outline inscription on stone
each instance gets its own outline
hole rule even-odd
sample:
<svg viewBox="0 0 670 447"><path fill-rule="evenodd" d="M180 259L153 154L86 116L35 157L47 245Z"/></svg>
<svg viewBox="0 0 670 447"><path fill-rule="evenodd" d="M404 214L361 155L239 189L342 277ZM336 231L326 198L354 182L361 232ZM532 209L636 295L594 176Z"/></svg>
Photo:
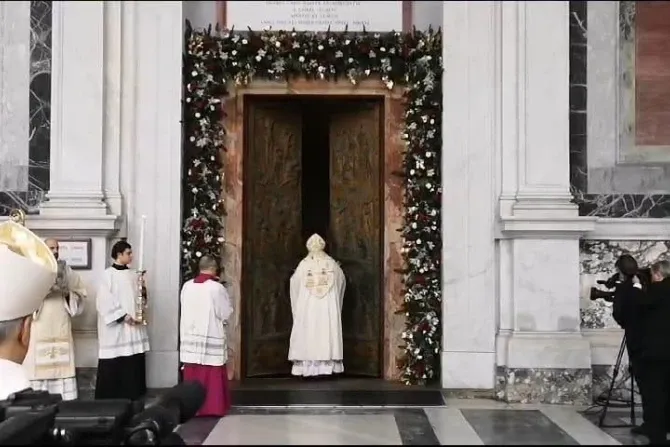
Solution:
<svg viewBox="0 0 670 447"><path fill-rule="evenodd" d="M348 31L360 31L364 28L369 31L402 31L402 1L244 1L227 1L227 24L228 28L234 27L238 30L245 30L249 27L253 30L260 30L268 28L275 30L324 31L330 26L331 31L343 31L348 26Z"/></svg>

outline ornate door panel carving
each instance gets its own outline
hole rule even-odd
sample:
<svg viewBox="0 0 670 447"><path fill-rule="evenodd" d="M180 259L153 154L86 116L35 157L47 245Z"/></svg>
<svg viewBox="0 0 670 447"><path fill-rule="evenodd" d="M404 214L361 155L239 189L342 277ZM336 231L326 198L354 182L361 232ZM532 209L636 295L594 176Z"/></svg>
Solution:
<svg viewBox="0 0 670 447"><path fill-rule="evenodd" d="M254 377L285 374L290 373L290 364L287 359L292 321L289 291L289 278L304 252L301 231L301 137L302 127L300 111L291 107L289 102L247 101L246 155L244 161L244 217L242 301L245 309L245 371L247 377Z"/></svg>
<svg viewBox="0 0 670 447"><path fill-rule="evenodd" d="M330 175L331 179L330 198L330 226L329 251L334 258L340 262L346 276L347 284L343 308L343 324L345 373L377 377L381 376L381 314L382 310L381 291L381 190L380 173L381 137L381 105L371 101L351 103L341 106L332 116L330 127Z"/></svg>

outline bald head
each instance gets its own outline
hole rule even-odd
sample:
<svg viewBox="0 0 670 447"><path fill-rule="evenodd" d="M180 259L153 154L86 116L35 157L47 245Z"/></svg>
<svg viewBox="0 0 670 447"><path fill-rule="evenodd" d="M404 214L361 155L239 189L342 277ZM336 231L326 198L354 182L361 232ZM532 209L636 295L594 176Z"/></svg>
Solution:
<svg viewBox="0 0 670 447"><path fill-rule="evenodd" d="M207 273L215 275L218 273L218 263L214 257L207 255L200 257L198 267L200 273Z"/></svg>
<svg viewBox="0 0 670 447"><path fill-rule="evenodd" d="M53 254L56 259L58 260L59 254L59 244L57 240L53 238L47 238L46 240L45 238L45 243L49 248Z"/></svg>

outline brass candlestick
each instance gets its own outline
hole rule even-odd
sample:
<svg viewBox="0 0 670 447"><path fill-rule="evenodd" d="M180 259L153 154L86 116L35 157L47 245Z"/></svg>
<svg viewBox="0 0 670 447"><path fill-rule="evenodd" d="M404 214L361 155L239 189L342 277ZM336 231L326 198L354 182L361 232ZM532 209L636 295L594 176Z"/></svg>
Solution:
<svg viewBox="0 0 670 447"><path fill-rule="evenodd" d="M147 299L146 288L144 284L144 275L145 271L137 271L137 279L138 293L135 302L135 319L139 321L143 326L148 324L146 316Z"/></svg>

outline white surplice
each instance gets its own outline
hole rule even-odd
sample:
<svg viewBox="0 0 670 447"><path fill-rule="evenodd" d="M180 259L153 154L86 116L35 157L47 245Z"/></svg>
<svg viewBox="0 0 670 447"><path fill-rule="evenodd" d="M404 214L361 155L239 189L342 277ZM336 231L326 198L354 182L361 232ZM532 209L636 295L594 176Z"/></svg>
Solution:
<svg viewBox="0 0 670 447"><path fill-rule="evenodd" d="M288 359L293 363L292 374L298 376L308 376L327 375L343 372L343 351L341 313L346 284L344 273L337 262L323 251L326 243L318 235L314 235L306 242L310 254L300 262L290 281L290 291L293 322Z"/></svg>
<svg viewBox="0 0 670 447"><path fill-rule="evenodd" d="M150 348L146 325L134 325L117 322L126 315L135 316L135 303L139 292L137 272L133 269L117 269L110 267L104 271L102 280L97 292L96 301L98 316L97 326L98 330L99 354L99 359L108 359L133 355L147 352Z"/></svg>
<svg viewBox="0 0 670 447"><path fill-rule="evenodd" d="M183 285L181 293L180 340L180 361L183 363L213 366L221 366L226 364L228 357L228 351L226 331L226 324L232 313L233 309L229 296L224 286L217 281L209 280L199 283L189 280Z"/></svg>
<svg viewBox="0 0 670 447"><path fill-rule="evenodd" d="M31 337L28 352L23 364L33 389L47 391L54 394L61 394L64 400L74 400L78 397L75 373L74 344L72 333L71 318L81 314L84 309L84 301L87 295L85 286L79 275L64 263L60 263L59 273L56 283L44 300L33 320L31 328Z"/></svg>
<svg viewBox="0 0 670 447"><path fill-rule="evenodd" d="M10 395L30 388L30 382L25 369L21 364L15 363L9 360L0 358L0 400L6 400Z"/></svg>

